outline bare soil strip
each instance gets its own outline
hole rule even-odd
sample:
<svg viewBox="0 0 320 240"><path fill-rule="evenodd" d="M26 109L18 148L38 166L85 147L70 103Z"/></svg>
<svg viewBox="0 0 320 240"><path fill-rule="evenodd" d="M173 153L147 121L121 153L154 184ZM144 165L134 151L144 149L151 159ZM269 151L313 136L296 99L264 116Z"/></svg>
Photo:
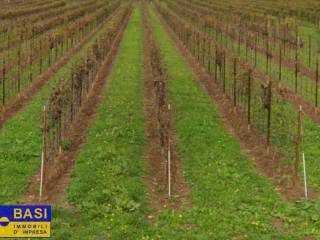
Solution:
<svg viewBox="0 0 320 240"><path fill-rule="evenodd" d="M230 130L233 135L237 138L240 143L241 147L250 159L254 162L259 173L270 179L280 193L283 200L294 200L302 198L304 196L303 187L301 183L294 186L291 180L291 173L290 166L281 163L281 156L275 149L271 148L267 150L263 134L253 127L252 125L249 131L246 116L238 109L234 107L232 102L224 95L222 90L212 77L198 64L196 60L184 46L175 34L166 23L162 17L157 12L157 15L176 46L187 61L195 75L198 78L216 106L223 121L226 128ZM317 192L312 188L310 188L310 199L316 199L318 196Z"/></svg>
<svg viewBox="0 0 320 240"><path fill-rule="evenodd" d="M157 116L159 106L157 104L156 96L155 77L153 76L151 63L152 53L152 47L154 47L151 43L153 38L148 9L145 2L143 5L143 37L144 59L144 84L145 106L145 119L146 123L145 130L148 141L145 150L145 160L149 169L149 174L145 177L145 182L149 189L149 204L153 212L147 216L149 220L153 220L162 210L170 208L173 209L185 208L191 205L188 199L188 197L190 190L180 170L181 168L181 160L180 160L176 145L176 137L172 128L172 124L170 124L169 135L172 140L171 145L172 191L172 198L168 199L168 188L166 168L166 160L164 151L159 138L160 130L159 122ZM164 113L170 123L173 121L170 113L167 109Z"/></svg>
<svg viewBox="0 0 320 240"><path fill-rule="evenodd" d="M70 129L69 136L71 146L69 150L60 156L58 161L60 165L56 170L57 175L52 180L48 187L48 190L40 202L38 190L40 181L40 170L30 178L31 183L27 192L24 198L21 202L27 204L40 203L54 203L69 206L65 201L64 196L65 191L70 182L70 178L75 162L77 156L85 139L86 130L94 120L96 112L102 99L106 93L109 83L107 79L121 42L122 36L127 26L132 10L132 8L118 33L118 34L107 56L100 69L94 84L89 93L87 98Z"/></svg>
<svg viewBox="0 0 320 240"><path fill-rule="evenodd" d="M62 67L78 52L87 44L90 40L117 11L117 9L113 14L102 23L94 30L67 53L59 60L56 62L49 68L39 76L37 80L36 80L28 87L21 91L17 97L13 100L4 106L4 107L0 112L0 128L2 128L6 122L25 107L39 92L41 88L45 85L47 81L51 79L53 75L57 73L61 67Z"/></svg>

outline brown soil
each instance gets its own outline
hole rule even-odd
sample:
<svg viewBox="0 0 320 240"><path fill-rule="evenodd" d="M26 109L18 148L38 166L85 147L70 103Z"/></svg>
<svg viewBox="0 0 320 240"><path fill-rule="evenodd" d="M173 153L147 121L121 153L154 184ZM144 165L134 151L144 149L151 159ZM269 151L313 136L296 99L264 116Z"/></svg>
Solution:
<svg viewBox="0 0 320 240"><path fill-rule="evenodd" d="M56 62L42 74L28 87L21 91L17 97L12 101L7 103L0 111L0 128L2 128L6 122L25 107L39 92L41 88L45 85L47 81L51 79L54 74L58 72L60 68L61 68L78 52L83 48L85 44L89 42L92 37L103 27L104 23L108 21L113 15L112 15L103 23L102 23L94 30L67 53L59 60Z"/></svg>
<svg viewBox="0 0 320 240"><path fill-rule="evenodd" d="M171 147L172 185L172 196L170 200L168 197L168 189L166 167L166 160L163 153L164 149L161 145L159 137L159 127L157 115L158 109L156 97L154 81L151 64L151 47L152 31L147 7L144 2L143 7L143 25L144 67L144 83L145 105L145 116L146 126L145 131L148 139L148 143L145 149L145 160L149 169L149 173L145 178L145 182L149 189L149 203L150 207L153 211L148 215L148 219L151 221L156 217L161 210L169 208L175 209L189 207L190 205L188 198L190 191L180 170L181 168L181 161L177 150L174 131L173 129L168 129L172 140ZM169 110L164 115L168 116L170 123L172 120Z"/></svg>
<svg viewBox="0 0 320 240"><path fill-rule="evenodd" d="M306 236L299 239L300 240L314 240L317 238L310 236Z"/></svg>
<svg viewBox="0 0 320 240"><path fill-rule="evenodd" d="M284 227L284 222L279 218L275 218L274 220L273 218L272 224L275 229L279 231L281 231Z"/></svg>
<svg viewBox="0 0 320 240"><path fill-rule="evenodd" d="M279 153L276 149L266 147L266 143L264 135L252 126L249 129L247 119L244 113L233 106L233 103L224 95L222 90L212 77L201 67L190 53L183 45L161 16L157 14L176 46L187 61L195 75L200 81L207 92L217 107L220 115L226 128L230 130L234 136L238 139L242 148L249 158L254 162L259 173L270 179L280 193L284 200L294 200L303 198L304 194L302 185L300 182L294 186L291 180L292 175L290 166L285 165L281 163L281 157ZM318 198L315 189L310 188L310 199Z"/></svg>
<svg viewBox="0 0 320 240"><path fill-rule="evenodd" d="M128 23L131 12L131 10L119 31L110 51L107 56L100 69L96 79L89 93L85 102L80 109L73 124L70 127L69 138L71 145L70 149L66 152L64 152L59 157L59 165L55 170L55 176L47 187L47 190L44 197L40 200L38 191L40 179L40 170L35 175L31 177L31 183L25 197L21 202L27 204L40 203L54 203L61 204L67 207L69 205L65 202L64 195L65 191L70 182L70 178L75 162L77 156L85 139L86 130L94 120L96 112L103 97L106 93L107 86L109 85L107 78L118 50L124 31Z"/></svg>

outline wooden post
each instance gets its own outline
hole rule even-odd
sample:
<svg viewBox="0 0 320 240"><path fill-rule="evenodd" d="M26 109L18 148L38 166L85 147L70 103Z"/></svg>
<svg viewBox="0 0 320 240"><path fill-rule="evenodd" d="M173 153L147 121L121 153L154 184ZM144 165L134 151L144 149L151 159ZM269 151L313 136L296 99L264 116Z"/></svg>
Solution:
<svg viewBox="0 0 320 240"><path fill-rule="evenodd" d="M21 46L20 44L18 51L18 92L20 92L21 84L21 75L20 77L21 73L20 74L21 70Z"/></svg>
<svg viewBox="0 0 320 240"><path fill-rule="evenodd" d="M240 50L241 40L241 36L240 32L241 32L239 29L238 43L238 53L240 56Z"/></svg>
<svg viewBox="0 0 320 240"><path fill-rule="evenodd" d="M281 82L282 78L282 48L281 44L279 45L280 49L279 64L279 82Z"/></svg>
<svg viewBox="0 0 320 240"><path fill-rule="evenodd" d="M298 89L298 54L299 40L297 30L296 28L296 47L295 51L296 49L295 54L295 93L297 93Z"/></svg>
<svg viewBox="0 0 320 240"><path fill-rule="evenodd" d="M300 160L301 142L301 131L302 111L302 107L301 105L298 112L297 121L297 129L296 138L295 145L296 143L295 150L295 160L294 165L293 180L292 178L293 184L296 186L298 184L299 178L299 164Z"/></svg>
<svg viewBox="0 0 320 240"><path fill-rule="evenodd" d="M29 66L29 82L32 82L33 78L32 71L32 64L33 58L32 49L31 51L30 59Z"/></svg>
<svg viewBox="0 0 320 240"><path fill-rule="evenodd" d="M257 40L258 42L257 32L255 35L255 47L254 52L255 50L254 57L254 66L256 69L257 65Z"/></svg>
<svg viewBox="0 0 320 240"><path fill-rule="evenodd" d="M316 66L316 84L315 99L315 105L317 109L318 106L318 93L319 77L319 59L317 59Z"/></svg>
<svg viewBox="0 0 320 240"><path fill-rule="evenodd" d="M248 96L247 103L248 113L247 117L248 123L248 128L250 128L251 120L251 79L252 71L253 70L249 69L248 76L248 94L247 98Z"/></svg>
<svg viewBox="0 0 320 240"><path fill-rule="evenodd" d="M208 58L208 65L207 70L208 68L208 72L211 76L211 56L212 58L211 53L212 53L211 50L211 44L209 40Z"/></svg>
<svg viewBox="0 0 320 240"><path fill-rule="evenodd" d="M64 38L63 36L61 43L61 56L63 56L64 52Z"/></svg>
<svg viewBox="0 0 320 240"><path fill-rule="evenodd" d="M234 62L233 64L234 68L233 71L234 69L233 73L234 77L233 75L233 97L234 107L236 107L237 103L237 91L236 93L237 87L237 58L234 58Z"/></svg>
<svg viewBox="0 0 320 240"><path fill-rule="evenodd" d="M2 95L3 95L2 98L2 102L3 106L5 105L6 101L6 66L5 66L6 64L5 57L3 57L3 65L2 74L3 80L2 78L3 82Z"/></svg>
<svg viewBox="0 0 320 240"><path fill-rule="evenodd" d="M203 36L203 42L202 51L203 49L202 54L203 54L202 57L202 64L204 68L205 66L205 58L206 48L205 50L206 46L206 38L207 37Z"/></svg>
<svg viewBox="0 0 320 240"><path fill-rule="evenodd" d="M194 57L196 54L196 45L195 47L196 43L195 45L196 39L195 40L196 36L195 31L193 28L193 33L192 38L193 42L192 40L193 44L192 45L192 51Z"/></svg>
<svg viewBox="0 0 320 240"><path fill-rule="evenodd" d="M298 65L297 58L296 56L295 67L295 93L297 93L298 89Z"/></svg>
<svg viewBox="0 0 320 240"><path fill-rule="evenodd" d="M40 49L39 54L40 55L39 62L39 71L41 75L42 71L42 38L40 38L39 51Z"/></svg>
<svg viewBox="0 0 320 240"><path fill-rule="evenodd" d="M288 23L287 23L284 29L284 37L283 41L284 49L284 56L286 56L286 47L287 35Z"/></svg>
<svg viewBox="0 0 320 240"><path fill-rule="evenodd" d="M197 32L197 42L196 40L197 46L197 59L199 63L200 61L200 34L201 33Z"/></svg>
<svg viewBox="0 0 320 240"><path fill-rule="evenodd" d="M248 39L246 36L245 43L245 58L247 62L248 60Z"/></svg>
<svg viewBox="0 0 320 240"><path fill-rule="evenodd" d="M224 50L223 55L223 90L225 94L226 91L226 54Z"/></svg>
<svg viewBox="0 0 320 240"><path fill-rule="evenodd" d="M20 92L21 82L21 45L20 43L18 50L18 92ZM23 42L23 36L21 31L20 36L20 42Z"/></svg>
<svg viewBox="0 0 320 240"><path fill-rule="evenodd" d="M71 106L70 113L71 111L70 117L70 121L72 122L74 118L74 111L75 113L74 108L74 69L72 65L71 70L71 96L72 100L71 102Z"/></svg>
<svg viewBox="0 0 320 240"><path fill-rule="evenodd" d="M266 74L270 73L269 72L269 36L267 36L266 43Z"/></svg>
<svg viewBox="0 0 320 240"><path fill-rule="evenodd" d="M47 110L45 106L44 105L43 114L43 141L42 160L40 186L40 199L42 198L43 192L45 192L47 188L48 173L47 154L47 136L48 132L47 125Z"/></svg>
<svg viewBox="0 0 320 240"><path fill-rule="evenodd" d="M9 63L10 51L10 32L11 32L9 29L7 36L7 57Z"/></svg>
<svg viewBox="0 0 320 240"><path fill-rule="evenodd" d="M168 158L167 162L168 164L168 169L167 167L168 171L168 197L171 198L171 146L170 129L170 121L169 119L168 126L168 134L167 132L168 136ZM168 105L168 112L170 116L171 107L169 103Z"/></svg>
<svg viewBox="0 0 320 240"><path fill-rule="evenodd" d="M268 108L267 125L267 144L268 148L270 146L271 130L271 119L272 103L272 81L269 81L268 86L268 97L267 95L268 99L267 98L268 102Z"/></svg>
<svg viewBox="0 0 320 240"><path fill-rule="evenodd" d="M214 70L215 78L216 82L218 80L217 77L217 63L218 51L216 47L215 55L215 59L214 63L215 61L215 66Z"/></svg>
<svg viewBox="0 0 320 240"><path fill-rule="evenodd" d="M225 30L226 42L226 47L228 50L228 44L229 46L228 41L229 37L228 36L228 22L225 26Z"/></svg>
<svg viewBox="0 0 320 240"><path fill-rule="evenodd" d="M214 28L215 32L214 30L215 35L215 39L217 39L217 33L218 35L217 30L217 21L214 21L214 26L215 24Z"/></svg>
<svg viewBox="0 0 320 240"><path fill-rule="evenodd" d="M51 48L51 44L50 42L49 51L48 62L48 66L52 65L51 64L51 55L52 49Z"/></svg>
<svg viewBox="0 0 320 240"><path fill-rule="evenodd" d="M311 67L311 37L310 34L308 40L309 38L309 44L308 49L309 47L308 55L309 59L308 57L309 63L309 67Z"/></svg>

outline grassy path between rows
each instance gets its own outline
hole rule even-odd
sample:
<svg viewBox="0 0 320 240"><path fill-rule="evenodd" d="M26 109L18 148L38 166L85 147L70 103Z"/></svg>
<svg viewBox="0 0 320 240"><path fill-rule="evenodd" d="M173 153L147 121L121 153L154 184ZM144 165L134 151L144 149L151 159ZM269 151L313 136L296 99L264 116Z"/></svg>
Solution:
<svg viewBox="0 0 320 240"><path fill-rule="evenodd" d="M9 120L0 130L0 174L1 178L0 187L0 204L14 203L24 194L29 184L28 177L32 175L40 166L40 162L42 135L41 129L42 109L55 83L64 77L69 75L70 73L71 66L79 60L84 55L85 55L90 46L106 31L106 25L98 31L98 32L78 53L73 56L71 60L56 73L46 84L32 102L25 107L23 111L19 112L16 116Z"/></svg>
<svg viewBox="0 0 320 240"><path fill-rule="evenodd" d="M68 193L68 199L73 206L69 209L54 207L54 239L61 239L184 239L267 239L278 240L294 239L308 235L320 236L317 210L320 204L298 203L283 203L271 184L264 178L257 175L253 165L242 153L238 142L226 131L216 109L207 95L194 77L190 69L173 44L154 14L151 15L156 38L160 45L168 69L170 98L174 111L176 132L179 139L178 146L183 165L183 171L186 179L192 188L192 208L183 210L164 210L152 224L147 222L146 217L148 213L146 198L147 192L143 179L146 173L143 158L144 148L146 141L144 134L143 91L143 60L141 12L136 6L111 73L108 94L104 99L97 114L95 124L88 130L87 140L79 156ZM271 223L274 218L282 219L284 227L278 232Z"/></svg>

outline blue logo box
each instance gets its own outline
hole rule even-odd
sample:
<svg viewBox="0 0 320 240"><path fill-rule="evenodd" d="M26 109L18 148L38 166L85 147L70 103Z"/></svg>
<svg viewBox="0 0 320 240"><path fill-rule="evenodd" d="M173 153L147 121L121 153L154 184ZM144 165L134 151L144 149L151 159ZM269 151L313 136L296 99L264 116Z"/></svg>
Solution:
<svg viewBox="0 0 320 240"><path fill-rule="evenodd" d="M0 238L51 238L51 224L52 212L51 206L37 205L22 206L16 205L11 206L0 206Z"/></svg>
<svg viewBox="0 0 320 240"><path fill-rule="evenodd" d="M52 210L50 205L42 205L36 206L38 205L26 205L22 206L16 205L12 205L10 206L0 206L0 218L4 217L8 218L10 222L51 222L52 212L51 213Z"/></svg>

